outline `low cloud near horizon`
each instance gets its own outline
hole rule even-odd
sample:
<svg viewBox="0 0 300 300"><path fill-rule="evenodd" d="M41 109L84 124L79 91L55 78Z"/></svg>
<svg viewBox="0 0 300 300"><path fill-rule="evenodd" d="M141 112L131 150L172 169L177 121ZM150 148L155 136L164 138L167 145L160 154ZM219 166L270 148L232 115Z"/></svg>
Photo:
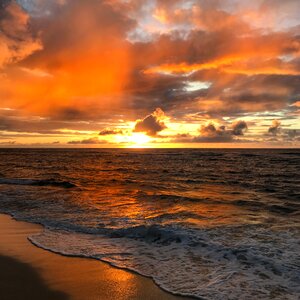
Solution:
<svg viewBox="0 0 300 300"><path fill-rule="evenodd" d="M167 128L167 127L164 122L165 113L159 108L155 108L157 109L152 113L141 120L137 120L134 128L134 132L143 132L149 135L150 136L156 136L158 133Z"/></svg>

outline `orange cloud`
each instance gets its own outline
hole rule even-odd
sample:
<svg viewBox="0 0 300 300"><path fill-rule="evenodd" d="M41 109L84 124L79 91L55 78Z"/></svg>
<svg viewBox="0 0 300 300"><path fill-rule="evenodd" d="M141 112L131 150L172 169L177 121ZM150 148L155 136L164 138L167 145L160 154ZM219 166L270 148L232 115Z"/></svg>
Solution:
<svg viewBox="0 0 300 300"><path fill-rule="evenodd" d="M164 122L165 116L163 111L159 108L157 108L153 113L145 117L145 118L141 120L137 120L136 124L135 125L134 132L143 132L147 134L148 135L153 136L157 135L157 133L167 128L167 127Z"/></svg>
<svg viewBox="0 0 300 300"><path fill-rule="evenodd" d="M22 67L11 67L6 69L6 78L4 83L0 84L0 94L3 99L3 105L13 108L21 109L33 113L42 115L70 108L81 110L83 104L88 107L97 106L97 109L106 109L118 104L117 96L126 84L129 77L130 57L128 50L129 44L123 37L123 27L130 26L130 22L126 23L110 6L91 1L89 6L80 1L74 1L74 3L60 8L60 14L54 23L46 19L43 24L39 25L47 27L41 36L44 50L22 62ZM15 17L26 25L28 20L22 14ZM13 8L22 11L20 7L14 3ZM25 58L25 54L18 54L20 60ZM34 22L40 20L32 20L32 27L37 26ZM115 21L119 17L119 24ZM40 76L45 73L49 76Z"/></svg>
<svg viewBox="0 0 300 300"><path fill-rule="evenodd" d="M5 6L1 7L2 11L0 15L0 68L8 64L17 62L25 58L36 51L41 49L42 47L40 40L32 35L29 29L29 15L14 1Z"/></svg>

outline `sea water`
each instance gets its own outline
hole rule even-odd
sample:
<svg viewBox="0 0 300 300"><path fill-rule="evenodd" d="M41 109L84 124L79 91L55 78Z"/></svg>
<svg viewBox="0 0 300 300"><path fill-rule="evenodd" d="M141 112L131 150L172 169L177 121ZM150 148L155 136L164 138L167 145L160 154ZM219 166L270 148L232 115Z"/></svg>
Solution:
<svg viewBox="0 0 300 300"><path fill-rule="evenodd" d="M17 219L43 224L44 229L40 234L28 237L33 244L58 253L98 259L118 267L128 269L150 277L162 288L175 294L186 295L207 299L298 299L300 292L300 247L299 243L300 205L300 150L174 149L1 149L0 154L0 212L9 213Z"/></svg>

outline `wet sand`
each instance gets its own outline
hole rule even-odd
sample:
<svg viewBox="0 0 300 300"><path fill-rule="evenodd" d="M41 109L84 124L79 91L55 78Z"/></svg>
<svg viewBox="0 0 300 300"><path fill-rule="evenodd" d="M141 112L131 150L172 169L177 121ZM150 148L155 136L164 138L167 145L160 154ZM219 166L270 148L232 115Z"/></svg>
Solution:
<svg viewBox="0 0 300 300"><path fill-rule="evenodd" d="M6 300L43 299L48 300L52 299L58 300L69 299L73 300L130 299L153 299L172 300L189 299L182 297L178 297L165 292L155 285L152 280L127 271L118 269L100 261L90 259L61 256L39 248L34 246L28 241L27 237L42 230L41 226L25 222L16 221L9 216L0 214L0 299Z"/></svg>

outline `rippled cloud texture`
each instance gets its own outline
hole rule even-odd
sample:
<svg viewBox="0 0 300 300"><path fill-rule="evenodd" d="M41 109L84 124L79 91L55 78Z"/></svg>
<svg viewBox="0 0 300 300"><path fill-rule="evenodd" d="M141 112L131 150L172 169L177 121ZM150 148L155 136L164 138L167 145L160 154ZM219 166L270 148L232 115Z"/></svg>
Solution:
<svg viewBox="0 0 300 300"><path fill-rule="evenodd" d="M300 96L300 0L258 0L248 1L226 0L72 0L0 0L0 146L9 146L131 146L139 143L139 138L148 145L162 147L182 146L283 147L298 147L300 142L299 102Z"/></svg>

